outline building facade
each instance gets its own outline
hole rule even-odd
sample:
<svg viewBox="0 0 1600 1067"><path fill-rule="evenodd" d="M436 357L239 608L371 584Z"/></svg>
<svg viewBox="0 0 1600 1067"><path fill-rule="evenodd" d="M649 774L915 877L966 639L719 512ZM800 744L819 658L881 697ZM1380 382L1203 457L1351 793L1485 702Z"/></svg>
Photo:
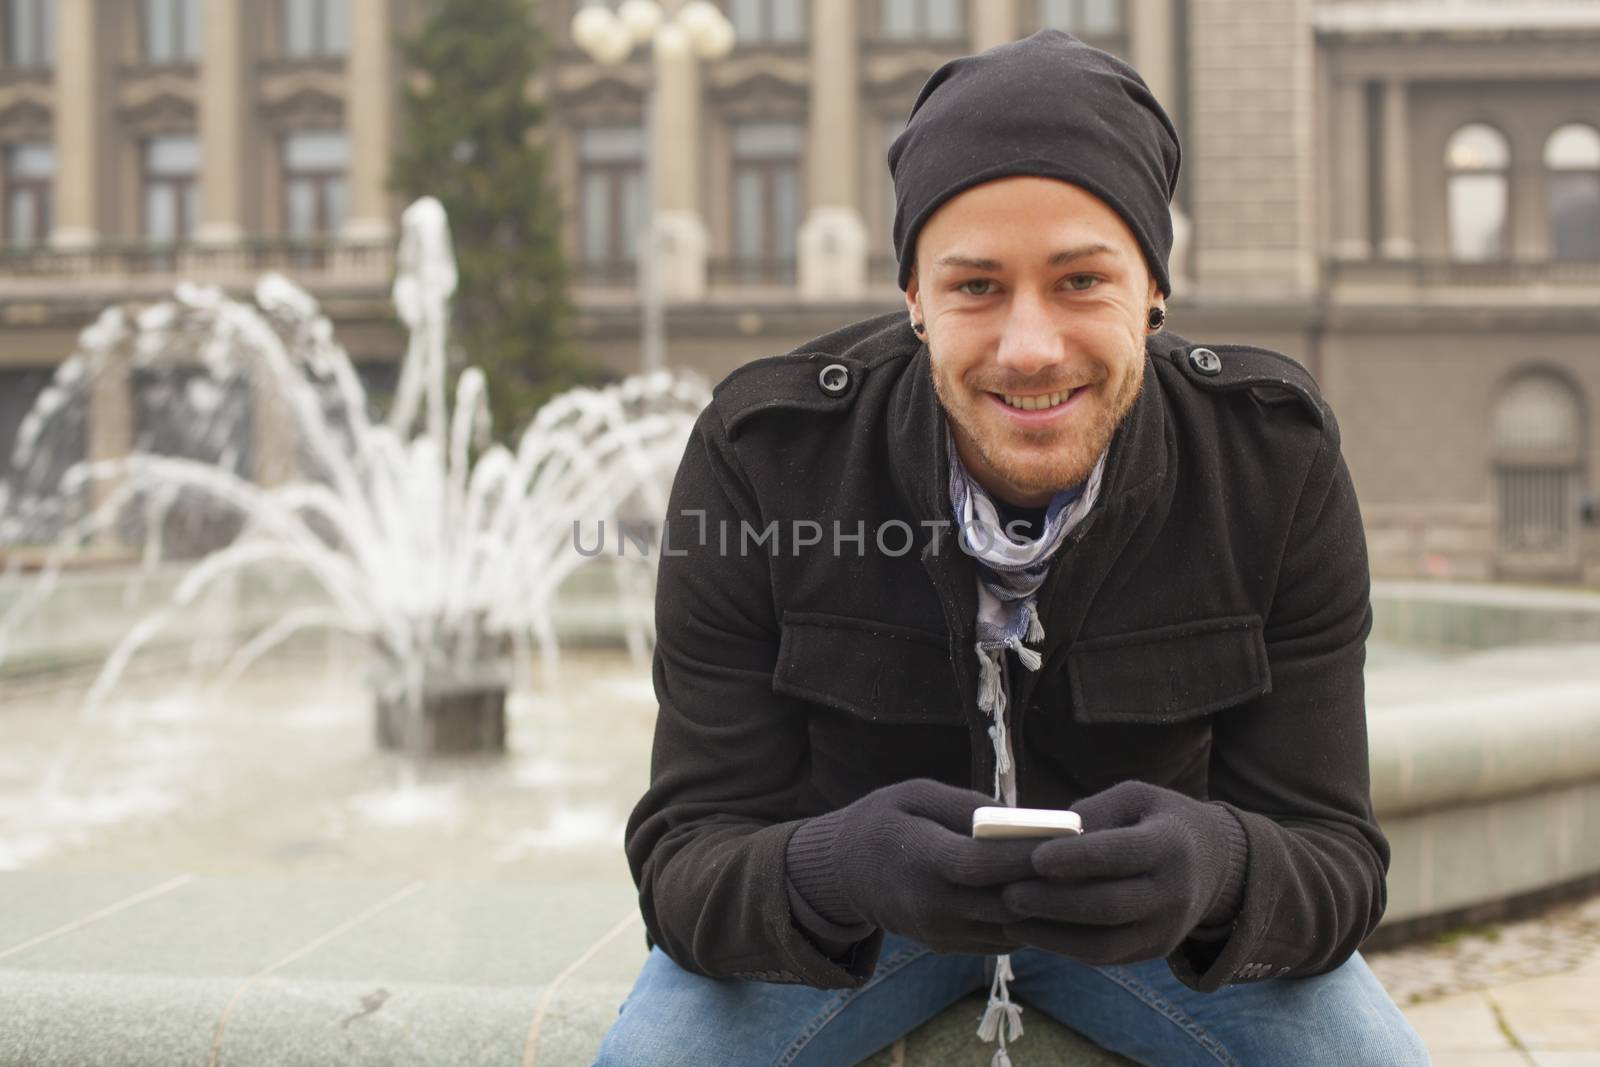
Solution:
<svg viewBox="0 0 1600 1067"><path fill-rule="evenodd" d="M541 0L536 9L551 44L538 91L550 106L549 147L566 216L581 337L597 361L621 373L639 366L638 233L653 200L670 361L717 377L750 358L781 352L846 321L901 306L889 236L893 199L884 156L925 78L945 60L1055 25L1123 56L1139 69L1178 124L1186 155L1174 213L1172 329L1197 340L1262 344L1297 357L1317 375L1339 415L1378 574L1600 582L1600 66L1600 0L720 0L739 37L725 59L653 58L643 48L617 66L599 66L572 43L568 26L584 0ZM384 188L400 71L390 42L418 16L415 0L0 0L0 455L18 416L94 311L113 299L150 299L184 276L242 288L264 268L289 269L323 299L349 349L379 378L401 349L386 306L399 208ZM140 405L110 386L87 431L89 451L114 453L137 437Z"/></svg>

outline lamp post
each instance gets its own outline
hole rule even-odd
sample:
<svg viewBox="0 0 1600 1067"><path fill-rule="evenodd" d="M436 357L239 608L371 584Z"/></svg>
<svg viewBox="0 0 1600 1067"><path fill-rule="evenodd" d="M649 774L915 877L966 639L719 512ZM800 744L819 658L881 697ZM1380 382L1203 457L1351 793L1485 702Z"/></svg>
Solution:
<svg viewBox="0 0 1600 1067"><path fill-rule="evenodd" d="M570 30L576 44L599 65L612 66L622 63L638 45L650 43L655 60L680 59L691 54L703 60L722 58L731 51L735 38L733 26L711 0L690 0L669 17L658 0L625 0L615 12L604 6L587 6L575 12ZM665 365L664 310L661 285L654 154L658 132L656 72L652 69L645 88L644 224L637 252L642 325L641 367L647 373Z"/></svg>

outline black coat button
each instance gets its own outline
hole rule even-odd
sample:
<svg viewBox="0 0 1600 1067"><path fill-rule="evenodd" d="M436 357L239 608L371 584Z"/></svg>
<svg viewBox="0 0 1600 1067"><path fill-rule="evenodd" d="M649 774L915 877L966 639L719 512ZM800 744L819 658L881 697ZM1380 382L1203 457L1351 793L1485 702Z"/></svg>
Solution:
<svg viewBox="0 0 1600 1067"><path fill-rule="evenodd" d="M1194 369L1199 373L1206 376L1214 376L1220 373L1222 366L1220 358L1213 350L1203 347L1199 347L1192 350L1189 354L1189 360Z"/></svg>
<svg viewBox="0 0 1600 1067"><path fill-rule="evenodd" d="M830 363L820 371L818 378L819 387L823 393L829 396L839 396L843 394L849 389L850 381L850 371L848 367L839 363Z"/></svg>

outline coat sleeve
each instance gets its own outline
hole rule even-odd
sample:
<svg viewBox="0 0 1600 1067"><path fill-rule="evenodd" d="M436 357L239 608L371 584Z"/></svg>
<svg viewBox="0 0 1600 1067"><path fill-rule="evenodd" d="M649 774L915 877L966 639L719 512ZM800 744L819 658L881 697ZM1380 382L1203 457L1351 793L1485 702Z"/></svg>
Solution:
<svg viewBox="0 0 1600 1067"><path fill-rule="evenodd" d="M1322 974L1346 962L1379 922L1385 908L1390 849L1371 805L1364 689L1365 641L1371 626L1370 583L1364 534L1353 486L1339 450L1337 426L1329 412L1319 450L1300 489L1264 629L1272 690L1248 705L1227 710L1214 718L1209 797L1233 810L1246 830L1247 865L1240 907L1230 927L1186 940L1167 958L1174 975L1188 987L1207 993L1231 982Z"/></svg>
<svg viewBox="0 0 1600 1067"><path fill-rule="evenodd" d="M780 637L769 567L770 542L741 551L741 523L747 523L753 539L763 531L757 501L713 403L698 420L675 478L663 531L658 573L653 681L658 703L649 786L627 820L625 846L650 945L659 947L680 966L694 973L836 988L860 987L871 976L884 935L878 930L855 947L842 964L826 957L799 929L792 914L784 858L811 777L808 720L799 701L776 694L771 686Z"/></svg>

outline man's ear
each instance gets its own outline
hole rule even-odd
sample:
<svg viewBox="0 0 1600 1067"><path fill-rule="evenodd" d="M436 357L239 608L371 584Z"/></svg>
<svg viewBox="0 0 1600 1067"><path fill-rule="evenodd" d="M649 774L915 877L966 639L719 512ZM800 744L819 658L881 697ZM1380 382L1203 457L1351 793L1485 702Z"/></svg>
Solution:
<svg viewBox="0 0 1600 1067"><path fill-rule="evenodd" d="M904 293L908 313L912 320L921 322L922 318L917 305L917 300L920 290L918 277L914 266Z"/></svg>

